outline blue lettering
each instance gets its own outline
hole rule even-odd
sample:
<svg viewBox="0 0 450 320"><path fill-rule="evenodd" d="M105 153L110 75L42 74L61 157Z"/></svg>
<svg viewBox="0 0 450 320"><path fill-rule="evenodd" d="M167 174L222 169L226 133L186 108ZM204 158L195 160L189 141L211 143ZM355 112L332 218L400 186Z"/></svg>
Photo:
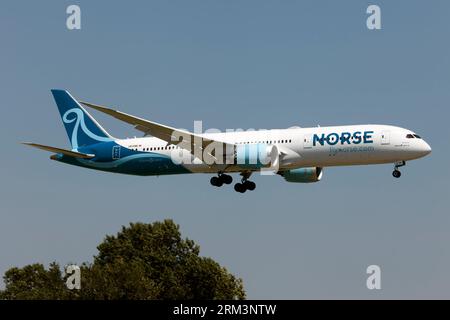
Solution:
<svg viewBox="0 0 450 320"><path fill-rule="evenodd" d="M351 144L350 140L351 134L348 132L343 132L341 135L340 142L341 140L341 144L345 144L343 143L347 142L347 144Z"/></svg>
<svg viewBox="0 0 450 320"><path fill-rule="evenodd" d="M332 147L340 142L341 145L347 144L349 145L354 144L358 144L362 143L367 144L373 143L373 135L374 131L367 131L363 132L359 131L353 133L347 132L343 132L339 135L338 133L329 133L325 138L325 134L314 134L313 139L313 146L315 146L319 143L320 145L324 146L325 142Z"/></svg>
<svg viewBox="0 0 450 320"><path fill-rule="evenodd" d="M361 143L362 139L361 136L361 132L359 131L355 132L354 131L353 138L354 141L353 142L354 144L358 144Z"/></svg>
<svg viewBox="0 0 450 320"><path fill-rule="evenodd" d="M316 146L317 141L318 142L323 146L324 144L325 135L323 133L320 138L317 134L314 134L313 139L313 146Z"/></svg>
<svg viewBox="0 0 450 320"><path fill-rule="evenodd" d="M336 145L338 143L339 139L339 135L336 133L330 133L329 135L328 133L327 140L326 138L328 144L331 145ZM334 138L334 139L331 138L335 137Z"/></svg>
<svg viewBox="0 0 450 320"><path fill-rule="evenodd" d="M374 131L365 131L364 134L364 143L373 143L372 137L372 133L373 135Z"/></svg>

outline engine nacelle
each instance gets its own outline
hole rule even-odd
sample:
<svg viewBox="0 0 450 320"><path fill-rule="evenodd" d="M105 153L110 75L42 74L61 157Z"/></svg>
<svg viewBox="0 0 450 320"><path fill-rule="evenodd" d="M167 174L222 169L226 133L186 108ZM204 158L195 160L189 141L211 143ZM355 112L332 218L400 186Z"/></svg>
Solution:
<svg viewBox="0 0 450 320"><path fill-rule="evenodd" d="M306 183L317 182L321 180L323 172L322 168L318 167L311 167L307 168L300 168L284 171L280 173L283 176L285 180L289 182L302 183Z"/></svg>
<svg viewBox="0 0 450 320"><path fill-rule="evenodd" d="M235 164L240 167L245 168L252 169L256 169L268 167L275 164L278 165L278 149L275 145L259 144L243 144L236 146L235 155Z"/></svg>

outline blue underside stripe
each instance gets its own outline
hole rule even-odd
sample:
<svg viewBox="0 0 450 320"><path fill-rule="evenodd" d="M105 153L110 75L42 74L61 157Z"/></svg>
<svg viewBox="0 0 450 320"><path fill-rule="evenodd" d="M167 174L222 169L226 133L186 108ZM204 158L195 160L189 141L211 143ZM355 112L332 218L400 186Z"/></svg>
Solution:
<svg viewBox="0 0 450 320"><path fill-rule="evenodd" d="M173 174L192 173L183 166L178 164L174 164L169 156L157 153L136 151L120 146L121 149L120 154L123 157L119 159L113 159L113 147L119 146L116 142L108 142L104 143L100 143L96 145L78 150L83 153L88 152L97 156L90 160L59 155L57 160L69 164L104 171L136 175L158 175Z"/></svg>

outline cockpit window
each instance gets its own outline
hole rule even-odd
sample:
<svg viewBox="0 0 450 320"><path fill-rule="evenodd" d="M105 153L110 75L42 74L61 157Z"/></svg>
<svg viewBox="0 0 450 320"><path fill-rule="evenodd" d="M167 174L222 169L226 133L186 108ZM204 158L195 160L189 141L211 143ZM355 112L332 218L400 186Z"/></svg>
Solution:
<svg viewBox="0 0 450 320"><path fill-rule="evenodd" d="M420 139L422 138L418 135L416 134L415 134L414 133L414 137Z"/></svg>
<svg viewBox="0 0 450 320"><path fill-rule="evenodd" d="M412 134L407 134L406 138L411 139L415 138L414 137L414 135Z"/></svg>

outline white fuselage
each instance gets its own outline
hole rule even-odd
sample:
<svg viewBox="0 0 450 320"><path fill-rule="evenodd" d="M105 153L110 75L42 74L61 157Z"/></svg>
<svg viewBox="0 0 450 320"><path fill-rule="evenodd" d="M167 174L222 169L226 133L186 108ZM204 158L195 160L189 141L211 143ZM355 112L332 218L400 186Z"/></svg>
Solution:
<svg viewBox="0 0 450 320"><path fill-rule="evenodd" d="M202 137L233 144L264 144L276 146L280 153L280 170L284 170L303 167L319 167L391 163L416 159L424 156L431 152L430 146L422 139L416 135L410 130L398 127L385 125L352 125L344 126L280 129L202 134ZM116 140L116 142L123 147L138 151L158 153L169 156L174 152L182 152L190 156L188 151L169 145L165 141L152 137ZM192 172L217 172L217 167L207 165L199 159L193 158L191 164L182 164ZM232 172L243 171L239 166L227 166L225 171Z"/></svg>

